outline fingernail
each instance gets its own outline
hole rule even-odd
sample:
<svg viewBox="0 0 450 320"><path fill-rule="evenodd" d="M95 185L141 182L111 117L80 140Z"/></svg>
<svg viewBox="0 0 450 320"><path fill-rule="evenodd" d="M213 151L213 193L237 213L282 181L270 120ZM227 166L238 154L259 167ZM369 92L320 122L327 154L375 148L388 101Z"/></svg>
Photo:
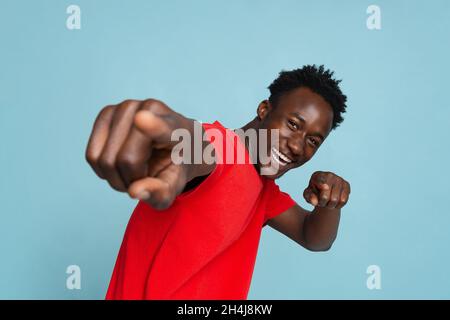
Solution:
<svg viewBox="0 0 450 320"><path fill-rule="evenodd" d="M145 200L149 198L150 197L150 193L148 191L144 190L145 191L140 191L142 192L138 193L137 198L141 200Z"/></svg>

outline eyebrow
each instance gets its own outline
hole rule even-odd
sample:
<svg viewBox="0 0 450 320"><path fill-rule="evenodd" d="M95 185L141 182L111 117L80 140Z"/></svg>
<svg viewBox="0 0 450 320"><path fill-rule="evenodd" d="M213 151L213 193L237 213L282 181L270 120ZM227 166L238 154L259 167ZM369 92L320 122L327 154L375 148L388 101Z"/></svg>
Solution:
<svg viewBox="0 0 450 320"><path fill-rule="evenodd" d="M300 122L305 123L306 123L305 119L298 113L296 112L292 112L294 113L289 114L297 118ZM323 141L325 140L324 136L322 134L318 132L315 132L311 134L318 137Z"/></svg>

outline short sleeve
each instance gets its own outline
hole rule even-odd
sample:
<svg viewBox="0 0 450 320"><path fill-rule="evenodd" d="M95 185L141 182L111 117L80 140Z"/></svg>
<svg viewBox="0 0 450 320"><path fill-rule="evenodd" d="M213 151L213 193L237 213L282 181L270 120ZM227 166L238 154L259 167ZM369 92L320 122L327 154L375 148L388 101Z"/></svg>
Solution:
<svg viewBox="0 0 450 320"><path fill-rule="evenodd" d="M265 213L264 223L273 218L284 212L296 204L296 202L292 199L290 195L280 190L279 186L273 181L275 180L267 179L265 187L266 188L265 193L266 200Z"/></svg>

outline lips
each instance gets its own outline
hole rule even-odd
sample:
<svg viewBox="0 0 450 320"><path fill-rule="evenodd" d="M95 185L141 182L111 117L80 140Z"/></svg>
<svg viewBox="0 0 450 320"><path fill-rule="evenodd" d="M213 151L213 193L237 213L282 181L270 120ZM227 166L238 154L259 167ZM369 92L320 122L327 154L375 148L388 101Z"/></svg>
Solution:
<svg viewBox="0 0 450 320"><path fill-rule="evenodd" d="M284 166L291 163L292 161L290 158L280 151L274 147L272 147L272 158L279 164L283 166Z"/></svg>

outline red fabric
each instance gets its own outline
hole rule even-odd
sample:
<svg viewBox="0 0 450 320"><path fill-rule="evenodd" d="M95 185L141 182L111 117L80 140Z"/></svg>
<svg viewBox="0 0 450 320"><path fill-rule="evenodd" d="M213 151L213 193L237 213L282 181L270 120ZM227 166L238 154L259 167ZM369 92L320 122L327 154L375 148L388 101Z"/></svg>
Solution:
<svg viewBox="0 0 450 320"><path fill-rule="evenodd" d="M244 150L248 161L248 155L243 144L237 143L230 149L225 148L225 143L237 137L233 131L225 128L217 121L212 124L203 124L216 151L218 163L212 173L197 187L178 196L171 207L163 211L156 211L144 202L139 202L129 221L119 253L108 290L106 299L246 299L252 276L262 227L267 220L283 212L295 204L289 195L280 191L274 181L259 175L252 164L223 164L227 153L231 151ZM226 135L226 139L219 139L218 132Z"/></svg>

